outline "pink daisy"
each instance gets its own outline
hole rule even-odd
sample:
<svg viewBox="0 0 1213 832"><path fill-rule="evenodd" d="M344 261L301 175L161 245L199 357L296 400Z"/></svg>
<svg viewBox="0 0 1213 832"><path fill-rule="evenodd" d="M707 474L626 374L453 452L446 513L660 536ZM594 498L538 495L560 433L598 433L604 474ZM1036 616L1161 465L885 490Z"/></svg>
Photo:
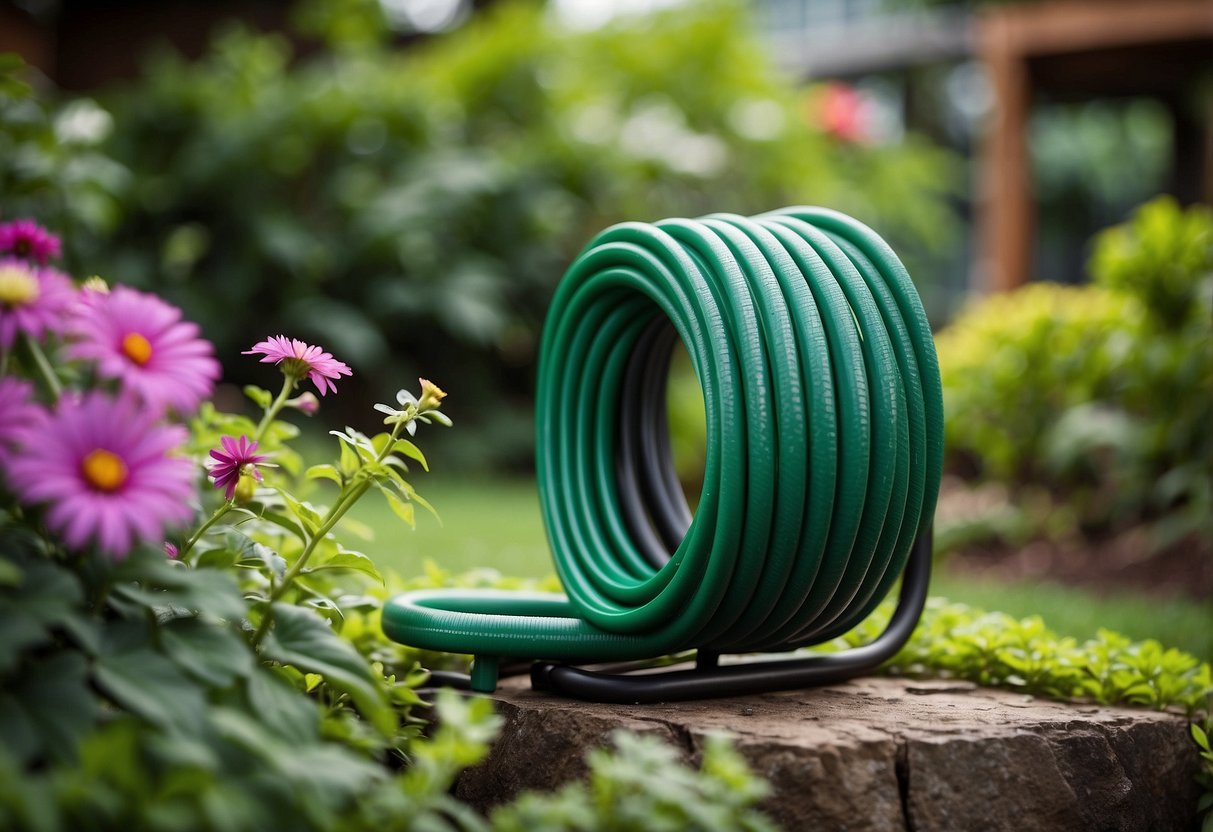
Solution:
<svg viewBox="0 0 1213 832"><path fill-rule="evenodd" d="M281 335L267 338L241 354L262 354L261 363L280 364L284 374L297 380L307 377L313 382L321 396L326 395L326 389L335 391L335 387L330 380L337 380L343 375L349 376L353 374L348 366L320 348Z"/></svg>
<svg viewBox="0 0 1213 832"><path fill-rule="evenodd" d="M165 526L185 523L193 515L189 505L193 490L194 466L187 458L167 455L187 439L184 428L155 424L155 415L127 395L114 400L98 392L79 397L65 397L33 438L27 434L24 448L9 461L9 481L19 499L29 505L47 503L46 523L71 549L80 550L93 543L115 558L123 558L138 542L163 542Z"/></svg>
<svg viewBox="0 0 1213 832"><path fill-rule="evenodd" d="M61 245L59 238L52 234L32 220L26 219L20 219L7 223L0 223L0 254L10 254L43 264L49 259L60 255Z"/></svg>
<svg viewBox="0 0 1213 832"><path fill-rule="evenodd" d="M268 459L268 456L256 454L258 443L254 441L250 442L243 434L238 441L228 436L222 436L221 441L224 450L210 450L210 456L216 461L210 464L210 475L214 480L215 487L225 489L225 498L229 501L233 499L242 472L248 465L248 470L257 482L261 482L263 478L256 465Z"/></svg>
<svg viewBox="0 0 1213 832"><path fill-rule="evenodd" d="M48 332L56 332L61 329L65 315L73 304L75 293L70 280L56 269L35 267L15 257L0 258L0 348L9 349L20 332L38 340Z"/></svg>
<svg viewBox="0 0 1213 832"><path fill-rule="evenodd" d="M118 380L149 407L160 410L171 408L182 414L190 413L201 401L210 396L221 367L213 356L213 346L199 335L199 329L194 323L181 321L181 311L157 297L118 285L109 294L90 292L86 301L77 305L68 332L74 341L69 348L69 357L94 361L101 376Z"/></svg>
<svg viewBox="0 0 1213 832"><path fill-rule="evenodd" d="M33 386L29 382L10 377L0 378L0 465L6 466L9 459L25 434L35 430L45 417L45 411L33 400Z"/></svg>

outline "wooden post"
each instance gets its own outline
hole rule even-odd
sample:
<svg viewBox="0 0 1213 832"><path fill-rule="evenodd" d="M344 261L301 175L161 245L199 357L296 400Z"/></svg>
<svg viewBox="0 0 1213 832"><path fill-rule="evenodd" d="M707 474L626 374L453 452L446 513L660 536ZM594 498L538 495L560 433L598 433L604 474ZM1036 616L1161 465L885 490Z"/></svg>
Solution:
<svg viewBox="0 0 1213 832"><path fill-rule="evenodd" d="M1027 134L1031 105L1031 90L1025 58L1017 49L1004 19L994 19L982 31L982 57L994 95L994 106L982 153L981 193L979 281L985 290L1007 291L1029 280L1033 239L1033 205L1030 161Z"/></svg>

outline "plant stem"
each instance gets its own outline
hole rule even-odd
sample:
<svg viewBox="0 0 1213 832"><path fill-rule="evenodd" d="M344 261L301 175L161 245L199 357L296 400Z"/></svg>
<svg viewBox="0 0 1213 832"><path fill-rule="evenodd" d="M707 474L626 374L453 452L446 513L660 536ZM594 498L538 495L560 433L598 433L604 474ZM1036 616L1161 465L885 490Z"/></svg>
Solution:
<svg viewBox="0 0 1213 832"><path fill-rule="evenodd" d="M267 633L273 617L272 606L291 586L310 558L317 546L373 484L369 479L356 479L345 488L335 504L329 509L317 531L311 537L299 557L286 573L276 588L272 590L268 599L270 604L251 641L251 646L255 649ZM389 440L376 456L376 462L381 463L392 451L392 447L410 418L396 423L393 427Z"/></svg>
<svg viewBox="0 0 1213 832"><path fill-rule="evenodd" d="M294 388L298 378L284 373L284 384L279 394L263 415L252 438L252 442L260 442L265 432L274 419L282 409Z"/></svg>
<svg viewBox="0 0 1213 832"><path fill-rule="evenodd" d="M182 547L178 554L178 559L184 559L189 552L206 531L211 527L230 511L234 506L234 501L228 501L218 508L195 532Z"/></svg>
<svg viewBox="0 0 1213 832"><path fill-rule="evenodd" d="M46 385L53 401L57 401L62 393L62 387L48 359L34 339L27 334L23 334L23 341L29 352L35 366Z"/></svg>

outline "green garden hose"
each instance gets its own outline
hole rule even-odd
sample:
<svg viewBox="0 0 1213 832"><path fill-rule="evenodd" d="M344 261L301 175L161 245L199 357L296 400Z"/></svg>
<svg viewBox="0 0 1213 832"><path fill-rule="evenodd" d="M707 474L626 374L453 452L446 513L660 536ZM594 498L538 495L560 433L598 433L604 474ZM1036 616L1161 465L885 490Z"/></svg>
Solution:
<svg viewBox="0 0 1213 832"><path fill-rule="evenodd" d="M837 212L801 206L751 218L729 215L616 225L597 236L572 264L552 300L540 348L537 411L537 475L548 539L565 596L478 591L420 591L395 598L383 608L383 630L396 641L428 649L476 654L471 686L492 691L499 658L528 658L581 663L641 659L697 648L707 668L718 654L785 651L835 638L867 617L901 575L916 541L927 547L944 455L942 397L933 340L920 300L903 266L887 244L865 225ZM685 345L703 392L707 433L704 484L693 519L671 470L664 412L665 375L675 336ZM929 567L921 567L911 606L910 630L921 608Z"/></svg>

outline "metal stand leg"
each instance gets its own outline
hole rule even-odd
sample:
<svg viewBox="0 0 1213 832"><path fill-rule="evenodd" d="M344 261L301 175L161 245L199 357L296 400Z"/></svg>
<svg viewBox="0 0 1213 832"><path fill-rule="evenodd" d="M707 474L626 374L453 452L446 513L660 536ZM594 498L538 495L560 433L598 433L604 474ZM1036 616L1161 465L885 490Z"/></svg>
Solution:
<svg viewBox="0 0 1213 832"><path fill-rule="evenodd" d="M919 536L906 563L897 607L885 631L870 644L837 653L802 658L713 667L711 662L700 663L706 666L688 670L636 675L598 673L563 664L535 663L531 675L533 688L589 701L616 703L646 703L719 697L819 686L843 681L873 671L897 654L908 640L917 624L927 597L931 570L932 536L929 530Z"/></svg>

